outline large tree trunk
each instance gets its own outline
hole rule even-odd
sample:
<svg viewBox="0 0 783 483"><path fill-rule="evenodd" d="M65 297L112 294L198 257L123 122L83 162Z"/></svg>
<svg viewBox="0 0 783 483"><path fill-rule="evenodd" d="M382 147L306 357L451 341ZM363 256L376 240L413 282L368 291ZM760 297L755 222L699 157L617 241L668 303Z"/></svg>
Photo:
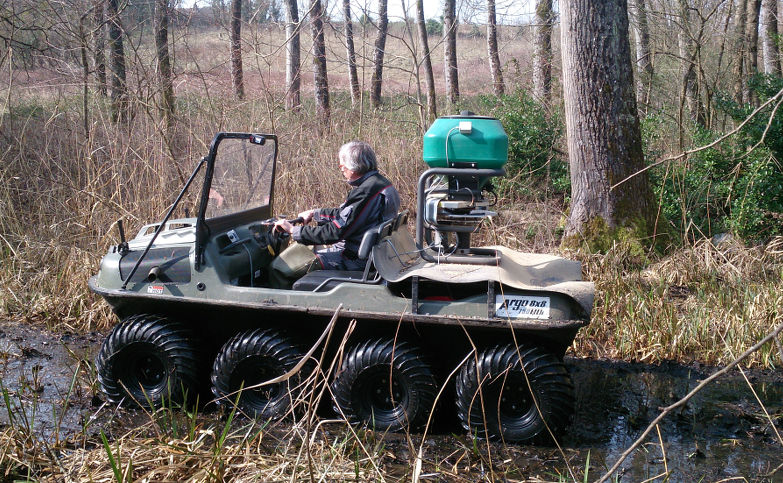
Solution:
<svg viewBox="0 0 783 483"><path fill-rule="evenodd" d="M736 102L743 103L743 98L744 86L746 85L745 78L745 51L747 8L747 0L736 0L737 9L735 14L734 35L734 53L732 74L734 81L734 97Z"/></svg>
<svg viewBox="0 0 783 483"><path fill-rule="evenodd" d="M118 0L107 0L106 7L106 13L108 18L109 30L110 63L111 73L111 98L112 116L114 121L119 122L124 121L128 119L128 98L124 52L123 32L122 21L118 9Z"/></svg>
<svg viewBox="0 0 783 483"><path fill-rule="evenodd" d="M104 14L104 0L96 0L94 4L94 53L95 75L99 93L105 97L107 94L107 84L105 60L105 37Z"/></svg>
<svg viewBox="0 0 783 483"><path fill-rule="evenodd" d="M313 43L314 78L316 109L319 117L324 124L327 125L330 117L330 112L328 82L323 22L323 12L320 0L311 0L311 5L310 12Z"/></svg>
<svg viewBox="0 0 783 483"><path fill-rule="evenodd" d="M241 100L245 97L243 77L243 71L241 45L242 0L232 0L231 5L230 40L232 81L235 95L237 99Z"/></svg>
<svg viewBox="0 0 783 483"><path fill-rule="evenodd" d="M653 67L652 60L650 56L650 37L645 0L630 0L630 5L635 18L635 37L636 53L637 77L636 81L637 91L637 102L640 112L646 112L649 102L650 90L653 73Z"/></svg>
<svg viewBox="0 0 783 483"><path fill-rule="evenodd" d="M444 7L444 41L445 45L444 52L444 64L446 84L449 102L454 105L459 99L458 66L457 67L456 46L457 29L456 8L456 0L445 0Z"/></svg>
<svg viewBox="0 0 783 483"><path fill-rule="evenodd" d="M378 34L375 42L374 57L374 69L371 82L371 100L373 107L379 107L381 103L382 77L383 71L383 64L388 27L387 4L387 0L378 0L379 7Z"/></svg>
<svg viewBox="0 0 783 483"><path fill-rule="evenodd" d="M169 24L168 0L156 0L155 9L155 38L157 57L157 69L162 97L161 107L167 127L171 127L173 121L175 100L173 91L172 72L170 62L168 47L168 22Z"/></svg>
<svg viewBox="0 0 783 483"><path fill-rule="evenodd" d="M551 43L553 19L553 13L552 0L537 0L536 7L534 40L533 81L533 91L535 96L544 104L548 105L551 99L551 80L552 58L552 47Z"/></svg>
<svg viewBox="0 0 783 483"><path fill-rule="evenodd" d="M361 102L361 94L357 71L355 51L353 36L353 29L350 6L350 0L343 0L343 8L345 23L345 28L346 44L349 72L349 80L351 91L351 97L352 105L355 106Z"/></svg>
<svg viewBox="0 0 783 483"><path fill-rule="evenodd" d="M566 228L565 244L578 244L583 239L594 248L596 240L617 234L621 228L640 238L652 232L655 218L654 201L645 172L626 179L644 167L640 127L636 108L628 31L627 0L568 0L560 3L562 34L563 79L568 151L571 172L572 198L570 215Z"/></svg>
<svg viewBox="0 0 783 483"><path fill-rule="evenodd" d="M286 39L287 37L286 52L286 109L291 110L297 110L301 107L300 90L301 77L300 74L300 47L299 20L297 0L285 0L286 12Z"/></svg>
<svg viewBox="0 0 783 483"><path fill-rule="evenodd" d="M764 68L765 73L777 76L781 76L780 60L778 44L776 40L778 32L777 4L780 0L763 0L762 7L763 28Z"/></svg>
<svg viewBox="0 0 783 483"><path fill-rule="evenodd" d="M487 0L488 15L487 28L487 45L493 82L494 94L501 97L504 93L504 85L498 49L495 0Z"/></svg>
<svg viewBox="0 0 783 483"><path fill-rule="evenodd" d="M418 35L422 48L423 64L427 90L427 121L432 122L437 116L435 86L433 71L431 60L425 21L424 19L423 0L416 0L416 16Z"/></svg>

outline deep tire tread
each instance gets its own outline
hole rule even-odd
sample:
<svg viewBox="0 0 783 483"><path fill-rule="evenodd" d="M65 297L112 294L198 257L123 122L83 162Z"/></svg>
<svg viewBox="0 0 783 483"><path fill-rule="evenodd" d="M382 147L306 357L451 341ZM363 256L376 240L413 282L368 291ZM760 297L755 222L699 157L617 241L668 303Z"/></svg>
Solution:
<svg viewBox="0 0 783 483"><path fill-rule="evenodd" d="M302 351L291 339L274 329L254 329L235 335L224 344L215 359L211 376L212 391L220 405L231 406L235 403L235 393L242 386L232 381L233 372L244 362L259 358L278 372L275 377L284 374L294 367L303 357ZM291 399L288 387L294 387L299 380L298 375L287 382L281 382L276 385L282 392L271 400L260 402L247 393L240 395L238 406L248 416L263 419L284 416L291 406Z"/></svg>
<svg viewBox="0 0 783 483"><path fill-rule="evenodd" d="M186 398L183 389L188 390L197 386L199 357L194 336L188 327L181 323L156 314L137 314L126 318L112 330L105 340L96 359L96 367L99 384L110 402L147 407L159 407L165 400L180 403ZM127 378L128 362L139 351L148 351L162 357L168 370L168 376L163 384L155 390L144 391L138 386L124 382ZM196 391L192 391L188 396L193 396Z"/></svg>
<svg viewBox="0 0 783 483"><path fill-rule="evenodd" d="M365 423L369 426L381 430L397 431L420 427L426 422L435 400L437 385L434 375L421 350L412 343L401 341L396 342L392 339L370 339L356 345L346 354L342 368L332 385L337 410L343 412L352 423ZM405 393L394 410L368 410L369 400L367 373L382 371L387 374L392 363L394 367L392 376L399 386Z"/></svg>
<svg viewBox="0 0 783 483"><path fill-rule="evenodd" d="M511 344L493 346L481 351L464 365L457 376L456 385L457 413L464 429L481 437L487 435L491 438L513 441L548 442L551 438L547 426L556 436L569 422L574 410L574 389L570 377L562 361L542 348L523 345L518 348ZM542 414L539 414L530 401L526 415L518 417L498 415L498 400L493 398L494 392L515 389L508 386L498 389L502 385L504 378L513 378L526 386L521 390L529 395L524 378L525 371ZM479 389L483 392L484 411L482 411Z"/></svg>

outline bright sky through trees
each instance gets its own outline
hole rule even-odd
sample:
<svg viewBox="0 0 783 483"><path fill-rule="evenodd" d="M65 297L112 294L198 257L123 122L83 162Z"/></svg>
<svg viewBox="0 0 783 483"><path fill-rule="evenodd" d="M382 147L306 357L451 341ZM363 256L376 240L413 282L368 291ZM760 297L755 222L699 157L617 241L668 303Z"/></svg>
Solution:
<svg viewBox="0 0 783 483"><path fill-rule="evenodd" d="M499 24L518 24L530 20L534 11L534 2L530 0L496 0L497 20ZM458 0L457 5L459 22L478 23L483 24L486 20L486 2L482 0ZM390 21L396 21L404 18L404 5L410 18L415 17L415 0L390 0L388 6L388 14ZM365 13L369 16L375 18L377 14L377 0L352 0L352 10L355 20ZM440 19L443 7L442 0L424 0L423 4L424 8L425 18ZM340 19L342 15L341 1L333 0L323 2L326 13L333 19ZM213 0L182 0L180 4L184 7L190 7L196 4L201 7L209 5ZM299 6L300 15L308 11L309 2L299 0Z"/></svg>

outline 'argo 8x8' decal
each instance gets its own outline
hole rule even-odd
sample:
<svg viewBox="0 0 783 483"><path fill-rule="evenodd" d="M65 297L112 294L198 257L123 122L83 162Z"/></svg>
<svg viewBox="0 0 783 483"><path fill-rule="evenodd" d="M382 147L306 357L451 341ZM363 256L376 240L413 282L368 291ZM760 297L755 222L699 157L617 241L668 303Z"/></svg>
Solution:
<svg viewBox="0 0 783 483"><path fill-rule="evenodd" d="M545 319L549 318L550 312L550 298L548 297L513 295L497 295L495 305L495 313L496 317Z"/></svg>

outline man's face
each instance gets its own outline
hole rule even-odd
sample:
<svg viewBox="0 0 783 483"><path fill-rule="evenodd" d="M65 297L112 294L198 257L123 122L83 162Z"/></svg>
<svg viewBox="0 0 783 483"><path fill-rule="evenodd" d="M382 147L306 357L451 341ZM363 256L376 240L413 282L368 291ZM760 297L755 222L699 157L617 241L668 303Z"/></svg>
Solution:
<svg viewBox="0 0 783 483"><path fill-rule="evenodd" d="M340 159L339 164L339 168L347 181L350 182L356 180L361 176L355 172L346 167L342 159Z"/></svg>

